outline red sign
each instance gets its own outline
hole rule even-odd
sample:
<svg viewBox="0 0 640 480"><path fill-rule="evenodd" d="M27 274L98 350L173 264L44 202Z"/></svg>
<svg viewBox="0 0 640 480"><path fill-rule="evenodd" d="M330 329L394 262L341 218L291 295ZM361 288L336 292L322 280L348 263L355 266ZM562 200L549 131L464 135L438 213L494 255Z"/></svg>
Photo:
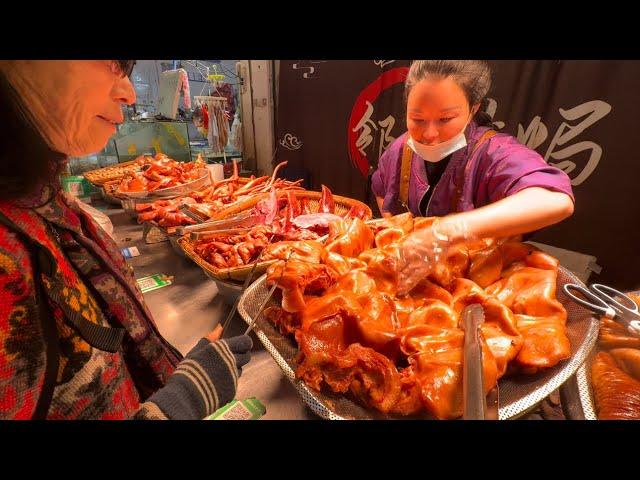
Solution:
<svg viewBox="0 0 640 480"><path fill-rule="evenodd" d="M358 129L357 126L367 111L368 105L372 105L379 96L387 89L399 83L403 83L406 79L409 67L398 67L385 72L361 91L352 109L348 125L348 150L352 164L359 170L364 177L368 177L369 167L369 161L366 155L363 154L357 145L357 140L363 128Z"/></svg>

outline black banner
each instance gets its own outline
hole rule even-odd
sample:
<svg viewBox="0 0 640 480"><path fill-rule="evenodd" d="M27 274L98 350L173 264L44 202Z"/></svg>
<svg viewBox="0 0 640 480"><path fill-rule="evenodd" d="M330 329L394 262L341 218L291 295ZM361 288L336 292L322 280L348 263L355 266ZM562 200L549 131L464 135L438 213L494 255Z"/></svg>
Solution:
<svg viewBox="0 0 640 480"><path fill-rule="evenodd" d="M633 196L640 190L635 184L640 177L640 164L635 157L637 118L640 107L640 61L490 61L493 72L493 86L490 92L489 110L504 132L514 135L523 143L539 152L548 162L564 170L571 177L576 199L575 213L570 219L536 234L533 240L596 256L603 270L597 280L624 289L640 288L640 256L636 251L640 238L635 222L640 216L640 205ZM280 61L277 130L277 161L288 160L291 175L306 175L310 188L318 190L323 183L336 193L367 201L377 213L377 207L367 187L367 176L375 170L380 153L406 130L404 91L403 84L410 62L395 60L358 61L299 61Z"/></svg>

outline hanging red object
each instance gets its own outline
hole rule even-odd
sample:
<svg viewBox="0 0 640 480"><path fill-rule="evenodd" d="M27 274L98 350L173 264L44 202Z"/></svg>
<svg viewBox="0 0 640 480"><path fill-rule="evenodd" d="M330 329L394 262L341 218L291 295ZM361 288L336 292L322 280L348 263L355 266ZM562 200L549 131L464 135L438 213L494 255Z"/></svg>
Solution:
<svg viewBox="0 0 640 480"><path fill-rule="evenodd" d="M203 103L202 106L203 128L207 130L208 130L209 126L209 116L208 109L206 103Z"/></svg>

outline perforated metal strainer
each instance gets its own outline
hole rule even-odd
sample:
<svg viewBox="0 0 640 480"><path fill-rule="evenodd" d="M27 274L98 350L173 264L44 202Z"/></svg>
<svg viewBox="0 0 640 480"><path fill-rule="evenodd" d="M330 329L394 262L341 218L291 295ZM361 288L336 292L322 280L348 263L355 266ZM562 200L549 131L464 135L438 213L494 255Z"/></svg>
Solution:
<svg viewBox="0 0 640 480"><path fill-rule="evenodd" d="M574 374L589 355L597 340L598 322L586 309L570 301L562 290L562 286L567 283L584 284L574 275L560 266L558 272L557 297L568 312L567 331L571 346L571 357L556 366L536 375L519 375L501 379L499 383L500 393L499 420L513 419L523 415L532 409L541 401L562 385L570 376ZM326 419L387 419L407 417L394 417L372 410L367 409L341 394L335 394L325 389L321 392L317 392L295 377L297 346L294 340L284 336L263 316L257 321L256 334L267 350L300 394L304 402L319 416ZM265 274L247 289L240 301L238 311L246 323L251 323L260 305L268 294ZM276 301L272 299L270 305L276 305Z"/></svg>

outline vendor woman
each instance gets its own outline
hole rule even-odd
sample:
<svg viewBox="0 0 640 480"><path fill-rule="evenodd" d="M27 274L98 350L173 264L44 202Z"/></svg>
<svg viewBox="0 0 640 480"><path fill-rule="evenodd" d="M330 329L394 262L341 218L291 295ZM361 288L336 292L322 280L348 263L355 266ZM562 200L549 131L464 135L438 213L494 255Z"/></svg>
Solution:
<svg viewBox="0 0 640 480"><path fill-rule="evenodd" d="M559 222L573 215L574 201L570 180L564 172L550 165L535 151L521 144L514 137L491 129L489 115L479 110L491 84L491 73L487 62L471 60L419 60L412 63L406 81L405 92L407 101L406 118L408 131L397 139L382 155L372 179L372 186L381 212L385 216L411 211L414 215L442 217L430 228L410 234L402 245L399 266L399 293L406 292L429 273L432 265L451 245L474 238L513 236L534 231Z"/></svg>

